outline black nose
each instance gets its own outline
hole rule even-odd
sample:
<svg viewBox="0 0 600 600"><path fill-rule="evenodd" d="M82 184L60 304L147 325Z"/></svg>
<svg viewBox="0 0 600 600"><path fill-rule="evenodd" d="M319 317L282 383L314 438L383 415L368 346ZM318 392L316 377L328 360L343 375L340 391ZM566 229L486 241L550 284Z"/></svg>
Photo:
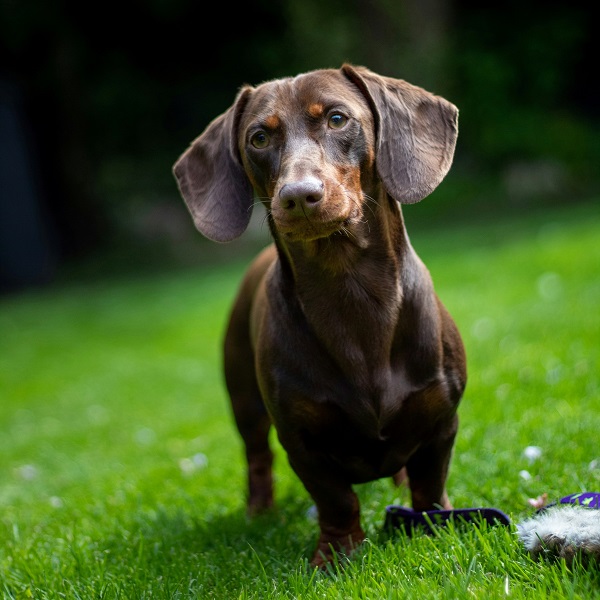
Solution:
<svg viewBox="0 0 600 600"><path fill-rule="evenodd" d="M314 177L306 177L305 179L285 184L281 189L279 193L279 197L282 207L288 211L295 213L307 215L316 209L323 196L323 182Z"/></svg>

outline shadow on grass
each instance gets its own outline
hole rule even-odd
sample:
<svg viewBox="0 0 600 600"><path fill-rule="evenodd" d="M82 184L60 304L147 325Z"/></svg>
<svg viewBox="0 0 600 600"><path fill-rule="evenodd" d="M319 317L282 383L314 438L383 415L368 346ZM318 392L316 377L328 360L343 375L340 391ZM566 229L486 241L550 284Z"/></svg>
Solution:
<svg viewBox="0 0 600 600"><path fill-rule="evenodd" d="M303 568L309 575L308 559L316 541L317 523L306 515L307 504L296 499L282 500L282 506L250 520L242 509L215 511L204 516L199 513L193 515L184 510L170 511L165 507L143 513L124 515L124 520L114 532L99 543L98 550L103 559L107 575L116 580L145 581L154 591L192 593L201 597L238 597L242 591L254 589L258 579L267 583Z"/></svg>
<svg viewBox="0 0 600 600"><path fill-rule="evenodd" d="M123 524L100 543L107 573L113 578L123 581L125 577L135 581L145 580L156 591L172 593L176 591L201 597L218 597L237 598L245 592L255 594L258 589L270 589L291 577L308 583L314 573L308 564L318 537L318 526L315 518L309 515L311 503L308 497L280 497L278 508L252 519L248 518L242 507L217 510L205 515L180 509L175 511L164 508L125 515ZM370 526L369 543L355 555L356 568L360 569L360 556L371 546L382 550L391 543L403 548L426 535L421 529L408 536L403 528L383 529L383 504L381 510L382 521ZM474 537L472 524L457 523L434 535L426 536L433 539L438 535L445 537L458 534ZM333 566L332 574L340 573L346 560L340 560L340 566ZM489 527L482 523L483 532ZM319 577L329 575L322 572Z"/></svg>

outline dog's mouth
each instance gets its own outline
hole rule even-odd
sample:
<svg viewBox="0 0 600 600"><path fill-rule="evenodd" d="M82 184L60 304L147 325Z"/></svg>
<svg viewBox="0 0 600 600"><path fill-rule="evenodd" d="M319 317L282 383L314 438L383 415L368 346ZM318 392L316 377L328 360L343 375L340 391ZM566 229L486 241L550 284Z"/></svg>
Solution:
<svg viewBox="0 0 600 600"><path fill-rule="evenodd" d="M283 235L285 239L291 242L306 242L328 238L339 237L350 237L352 234L352 226L355 221L355 217L351 216L325 221L317 220L299 219L292 223L276 223L278 231Z"/></svg>
<svg viewBox="0 0 600 600"><path fill-rule="evenodd" d="M274 228L282 240L293 242L307 242L341 236L351 236L363 217L361 193L340 184L326 180L324 185L317 185L321 180L308 178L299 182L292 182L275 191L269 207Z"/></svg>

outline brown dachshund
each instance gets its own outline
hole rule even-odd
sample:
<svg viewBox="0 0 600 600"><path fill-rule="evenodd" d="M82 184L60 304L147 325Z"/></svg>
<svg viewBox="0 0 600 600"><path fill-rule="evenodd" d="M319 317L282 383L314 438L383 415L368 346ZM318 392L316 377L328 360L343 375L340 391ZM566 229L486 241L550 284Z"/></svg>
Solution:
<svg viewBox="0 0 600 600"><path fill-rule="evenodd" d="M317 506L320 535L311 564L323 567L337 551L349 552L365 538L354 484L391 476L398 483L407 476L414 510L451 508L445 485L458 423L456 411L466 383L465 355L458 329L436 295L429 273L410 245L399 204L419 202L436 188L451 166L457 135L457 109L452 103L401 80L380 76L365 68L346 64L340 69L318 70L252 87L243 86L232 107L214 120L179 159L173 168L180 189L200 233L220 243L237 238L246 230L255 198L265 206L274 243L255 259L244 279L234 305L224 345L225 376L237 426L245 444L249 481L248 512L253 514L273 506L272 456L267 437L273 424L290 463Z"/></svg>

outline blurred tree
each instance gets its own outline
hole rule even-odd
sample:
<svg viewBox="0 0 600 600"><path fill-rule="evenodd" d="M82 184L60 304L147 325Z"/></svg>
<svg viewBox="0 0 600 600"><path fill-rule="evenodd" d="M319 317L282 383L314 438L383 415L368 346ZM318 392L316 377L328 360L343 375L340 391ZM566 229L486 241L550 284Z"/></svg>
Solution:
<svg viewBox="0 0 600 600"><path fill-rule="evenodd" d="M563 3L517 2L513 0L505 3L501 9L492 9L466 1L456 1L452 34L454 93L460 103L463 115L461 137L481 169L502 167L518 161L551 160L561 164L576 179L588 181L595 176L599 154L598 102L589 102L591 89L585 82L593 67L593 55L588 50L593 36L593 26L585 9Z"/></svg>
<svg viewBox="0 0 600 600"><path fill-rule="evenodd" d="M20 108L28 125L23 130L24 135L30 134L29 145L35 156L43 182L40 186L40 197L46 200L58 228L63 252L68 252L97 243L104 222L102 207L95 194L94 177L88 140L89 132L87 111L82 95L85 82L83 76L84 62L87 50L85 41L69 18L65 18L64 11L40 0L29 3L13 2L6 0L0 7L0 78L11 82L19 90ZM19 197L9 200L19 203ZM5 196L2 202L9 202Z"/></svg>
<svg viewBox="0 0 600 600"><path fill-rule="evenodd" d="M153 0L143 3L133 0L108 0L95 8L70 0L32 1L4 0L0 3L0 78L20 89L21 107L31 135L31 146L39 159L42 193L59 235L61 255L70 256L86 252L109 239L124 204L151 202L176 190L169 168L193 135L231 102L241 82L266 79L286 61L282 40L285 31L280 14L266 0L234 7L222 4L211 7L210 19L203 4L189 0ZM3 195L1 203L20 201Z"/></svg>
<svg viewBox="0 0 600 600"><path fill-rule="evenodd" d="M295 64L290 66L290 73L316 68L337 67L345 61L361 64L383 74L403 78L428 88L440 89L447 76L447 54L446 43L450 5L444 0L330 0L285 0L285 13L289 31L289 39L293 45Z"/></svg>

